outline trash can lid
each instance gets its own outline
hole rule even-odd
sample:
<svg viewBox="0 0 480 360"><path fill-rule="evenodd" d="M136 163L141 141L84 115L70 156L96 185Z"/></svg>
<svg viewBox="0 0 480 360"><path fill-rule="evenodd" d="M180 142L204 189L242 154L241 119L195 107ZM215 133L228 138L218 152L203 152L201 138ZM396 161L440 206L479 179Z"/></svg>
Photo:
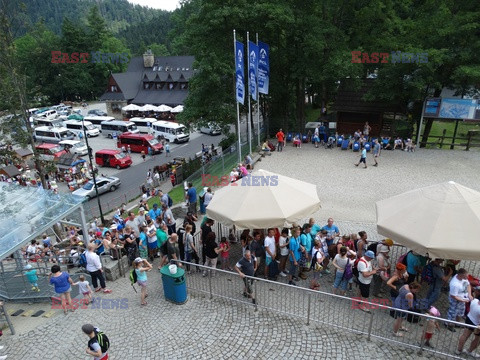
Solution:
<svg viewBox="0 0 480 360"><path fill-rule="evenodd" d="M178 266L177 267L177 271L175 274L171 274L169 268L169 264L167 264L160 269L160 273L163 275L168 276L174 278L179 278L183 276L184 276L185 272L186 271Z"/></svg>

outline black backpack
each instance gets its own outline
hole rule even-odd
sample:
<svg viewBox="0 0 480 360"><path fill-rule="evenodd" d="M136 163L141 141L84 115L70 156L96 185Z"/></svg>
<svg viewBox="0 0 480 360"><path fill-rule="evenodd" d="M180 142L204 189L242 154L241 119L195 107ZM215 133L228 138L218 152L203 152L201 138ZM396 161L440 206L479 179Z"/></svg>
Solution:
<svg viewBox="0 0 480 360"><path fill-rule="evenodd" d="M173 205L173 201L171 197L167 194L168 200L168 206L169 208Z"/></svg>
<svg viewBox="0 0 480 360"><path fill-rule="evenodd" d="M110 347L110 343L108 338L106 334L105 334L101 331L97 331L96 327L94 330L95 334L95 337L89 340L88 344L90 349L92 349L91 346L94 342L97 342L101 348L102 353L106 353Z"/></svg>
<svg viewBox="0 0 480 360"><path fill-rule="evenodd" d="M367 250L367 251L369 250L373 252L376 257L377 253L377 250L378 244L379 243L375 242L368 245Z"/></svg>
<svg viewBox="0 0 480 360"><path fill-rule="evenodd" d="M130 281L132 286L135 291L136 293L137 291L134 286L134 285L137 281L137 274L135 270L136 269L132 269L131 271L130 269L130 273L129 275Z"/></svg>

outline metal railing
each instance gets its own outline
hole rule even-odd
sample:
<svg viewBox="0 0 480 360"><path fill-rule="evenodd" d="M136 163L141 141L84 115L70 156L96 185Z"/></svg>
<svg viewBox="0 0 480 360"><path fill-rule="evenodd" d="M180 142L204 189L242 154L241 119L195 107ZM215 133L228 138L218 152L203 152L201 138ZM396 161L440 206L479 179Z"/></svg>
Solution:
<svg viewBox="0 0 480 360"><path fill-rule="evenodd" d="M254 277L245 277L253 281L252 285L254 302L243 295L244 287L243 279L235 272L231 272L196 264L178 261L190 265L191 272L186 275L186 284L190 293L211 299L217 298L254 307L254 310L264 309L288 316L302 319L308 325L315 323L326 325L366 336L368 340L374 338L415 349L420 353L424 351L447 357L458 358L455 354L458 342L458 337L452 336L451 332L443 330L435 332L431 341L432 347L425 347L422 337L426 327L426 322L432 319L450 326L474 329L476 328L462 323L433 317L425 314L392 308L384 303L372 302L332 294ZM409 332L402 332L402 337L393 336L393 325L395 320L391 317L391 313L396 311L398 315L418 317L418 324L408 322L404 319L402 326L409 326Z"/></svg>

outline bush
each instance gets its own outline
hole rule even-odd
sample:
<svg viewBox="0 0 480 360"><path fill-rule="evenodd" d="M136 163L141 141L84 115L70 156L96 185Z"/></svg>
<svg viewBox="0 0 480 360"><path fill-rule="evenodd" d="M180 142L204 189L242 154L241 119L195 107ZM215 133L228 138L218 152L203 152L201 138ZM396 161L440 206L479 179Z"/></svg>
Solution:
<svg viewBox="0 0 480 360"><path fill-rule="evenodd" d="M234 144L236 140L236 138L235 134L231 133L227 136L227 137L220 141L218 145L223 149L221 150L225 150Z"/></svg>

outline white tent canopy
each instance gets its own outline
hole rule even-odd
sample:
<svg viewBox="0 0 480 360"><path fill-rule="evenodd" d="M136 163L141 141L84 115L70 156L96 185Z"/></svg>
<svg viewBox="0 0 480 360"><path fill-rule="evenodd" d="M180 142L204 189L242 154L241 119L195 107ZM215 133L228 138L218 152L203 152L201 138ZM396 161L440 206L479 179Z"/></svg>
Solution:
<svg viewBox="0 0 480 360"><path fill-rule="evenodd" d="M130 104L122 108L122 111L136 111L140 109L140 107L134 104Z"/></svg>
<svg viewBox="0 0 480 360"><path fill-rule="evenodd" d="M173 109L172 108L166 105L163 104L157 107L155 107L155 111L162 112L169 112Z"/></svg>
<svg viewBox="0 0 480 360"><path fill-rule="evenodd" d="M183 105L179 105L177 106L172 109L171 110L172 113L178 113L183 112L184 108Z"/></svg>
<svg viewBox="0 0 480 360"><path fill-rule="evenodd" d="M465 260L478 260L480 256L480 193L476 191L451 181L410 191L381 201L376 203L377 223L377 233L391 238L395 241L423 255L427 253L432 258L460 259Z"/></svg>
<svg viewBox="0 0 480 360"><path fill-rule="evenodd" d="M263 170L258 170L252 174L216 191L207 208L207 216L227 226L235 225L239 229L248 229L289 226L293 223L310 216L321 208L317 193L316 185Z"/></svg>

